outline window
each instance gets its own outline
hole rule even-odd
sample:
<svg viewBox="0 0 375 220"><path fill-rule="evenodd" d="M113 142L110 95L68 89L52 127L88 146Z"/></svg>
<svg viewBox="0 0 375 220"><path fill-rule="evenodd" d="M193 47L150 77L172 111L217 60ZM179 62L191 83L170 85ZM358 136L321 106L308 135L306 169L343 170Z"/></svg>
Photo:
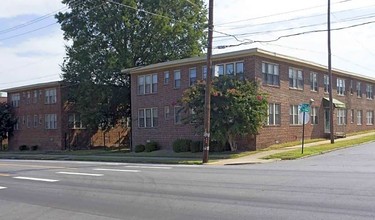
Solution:
<svg viewBox="0 0 375 220"><path fill-rule="evenodd" d="M268 109L268 118L267 125L280 125L280 104L270 103L269 102Z"/></svg>
<svg viewBox="0 0 375 220"><path fill-rule="evenodd" d="M27 102L26 100L27 104L29 104L31 103L31 93L29 90L27 93Z"/></svg>
<svg viewBox="0 0 375 220"><path fill-rule="evenodd" d="M146 75L138 76L138 93L139 95L155 93L157 92L157 82L158 84L157 78L157 74L149 74L151 75Z"/></svg>
<svg viewBox="0 0 375 220"><path fill-rule="evenodd" d="M189 71L189 85L191 86L195 84L196 84L197 80L197 75L196 68L190 68Z"/></svg>
<svg viewBox="0 0 375 220"><path fill-rule="evenodd" d="M372 100L373 98L373 86L369 84L367 84L366 87L366 98Z"/></svg>
<svg viewBox="0 0 375 220"><path fill-rule="evenodd" d="M244 70L244 66L242 61L238 62L235 62L223 64L218 64L214 66L214 76L217 77L225 75L231 76L238 75L240 79L243 79Z"/></svg>
<svg viewBox="0 0 375 220"><path fill-rule="evenodd" d="M14 93L16 94L12 94L11 97L11 105L14 107L19 107L20 99L20 94L18 93Z"/></svg>
<svg viewBox="0 0 375 220"><path fill-rule="evenodd" d="M357 82L356 87L356 89L357 97L360 98L362 97L361 82Z"/></svg>
<svg viewBox="0 0 375 220"><path fill-rule="evenodd" d="M13 127L14 130L19 130L19 127L20 117L16 117L16 122Z"/></svg>
<svg viewBox="0 0 375 220"><path fill-rule="evenodd" d="M353 80L350 80L350 94L353 95Z"/></svg>
<svg viewBox="0 0 375 220"><path fill-rule="evenodd" d="M164 116L165 120L168 120L170 116L170 110L169 106L165 106L164 109Z"/></svg>
<svg viewBox="0 0 375 220"><path fill-rule="evenodd" d="M362 125L362 110L357 110L357 125Z"/></svg>
<svg viewBox="0 0 375 220"><path fill-rule="evenodd" d="M207 66L203 66L202 69L202 78L204 81L207 77Z"/></svg>
<svg viewBox="0 0 375 220"><path fill-rule="evenodd" d="M138 93L139 95L143 95L145 92L144 93L145 88L145 84L144 79L145 81L145 76L138 76Z"/></svg>
<svg viewBox="0 0 375 220"><path fill-rule="evenodd" d="M23 116L22 123L24 126L26 123L26 118L27 117Z"/></svg>
<svg viewBox="0 0 375 220"><path fill-rule="evenodd" d="M367 121L367 125L373 125L374 124L374 120L373 115L374 115L374 111L370 111L372 110L368 111L367 112L366 117Z"/></svg>
<svg viewBox="0 0 375 220"><path fill-rule="evenodd" d="M138 127L141 128L150 128L157 127L158 123L158 113L157 108L146 108L142 109L139 109L138 112Z"/></svg>
<svg viewBox="0 0 375 220"><path fill-rule="evenodd" d="M291 105L290 108L290 124L293 125L299 125L303 123L300 121L298 113L299 113L298 105Z"/></svg>
<svg viewBox="0 0 375 220"><path fill-rule="evenodd" d="M218 65L215 65L215 75L216 77L224 75L224 65L222 64Z"/></svg>
<svg viewBox="0 0 375 220"><path fill-rule="evenodd" d="M169 71L165 71L164 74L164 82L165 86L167 84L169 84Z"/></svg>
<svg viewBox="0 0 375 220"><path fill-rule="evenodd" d="M183 107L179 106L175 106L174 109L174 118L175 124L181 124L182 122L182 115Z"/></svg>
<svg viewBox="0 0 375 220"><path fill-rule="evenodd" d="M34 115L33 122L34 127L35 129L38 125L38 115Z"/></svg>
<svg viewBox="0 0 375 220"><path fill-rule="evenodd" d="M338 78L337 81L337 94L340 95L345 95L345 79Z"/></svg>
<svg viewBox="0 0 375 220"><path fill-rule="evenodd" d="M330 85L329 80L329 76L328 75L324 75L324 92L327 93L329 92L329 83Z"/></svg>
<svg viewBox="0 0 375 220"><path fill-rule="evenodd" d="M244 63L242 62L237 62L236 65L236 75L240 76L239 77L239 79L243 80L244 78Z"/></svg>
<svg viewBox="0 0 375 220"><path fill-rule="evenodd" d="M344 109L337 109L337 124L340 125L345 125L346 123L346 110Z"/></svg>
<svg viewBox="0 0 375 220"><path fill-rule="evenodd" d="M71 129L84 129L84 127L81 120L80 114L72 113L74 114L69 114L68 117L68 128Z"/></svg>
<svg viewBox="0 0 375 220"><path fill-rule="evenodd" d="M174 73L174 88L180 88L181 86L181 74L180 70L175 70Z"/></svg>
<svg viewBox="0 0 375 220"><path fill-rule="evenodd" d="M228 75L233 75L235 74L234 69L234 63L229 63L225 65L225 74Z"/></svg>
<svg viewBox="0 0 375 220"><path fill-rule="evenodd" d="M289 87L292 88L299 89L303 89L303 76L302 71L294 68L289 68Z"/></svg>
<svg viewBox="0 0 375 220"><path fill-rule="evenodd" d="M31 117L32 116L28 115L26 116L27 128L30 128L32 124Z"/></svg>
<svg viewBox="0 0 375 220"><path fill-rule="evenodd" d="M51 104L56 103L56 88L51 88L53 89L46 89L45 92L45 104Z"/></svg>
<svg viewBox="0 0 375 220"><path fill-rule="evenodd" d="M33 94L34 92L33 99L33 103L37 103L38 101L38 90L34 90Z"/></svg>
<svg viewBox="0 0 375 220"><path fill-rule="evenodd" d="M157 89L158 79L157 74L153 74L152 77L152 90L151 88L152 93L157 93Z"/></svg>
<svg viewBox="0 0 375 220"><path fill-rule="evenodd" d="M45 129L57 129L57 115L55 114L46 114L45 117Z"/></svg>
<svg viewBox="0 0 375 220"><path fill-rule="evenodd" d="M353 125L354 121L355 113L354 114L354 110L353 108L350 112L350 115L351 121L350 121Z"/></svg>
<svg viewBox="0 0 375 220"><path fill-rule="evenodd" d="M318 120L319 108L317 107L311 107L311 124L315 125L318 124Z"/></svg>
<svg viewBox="0 0 375 220"><path fill-rule="evenodd" d="M279 67L277 64L273 64L264 62L262 62L262 69L263 79L263 83L269 85L280 85L279 72Z"/></svg>
<svg viewBox="0 0 375 220"><path fill-rule="evenodd" d="M311 72L310 75L310 83L311 91L317 91L318 89L317 77L317 73L313 72Z"/></svg>

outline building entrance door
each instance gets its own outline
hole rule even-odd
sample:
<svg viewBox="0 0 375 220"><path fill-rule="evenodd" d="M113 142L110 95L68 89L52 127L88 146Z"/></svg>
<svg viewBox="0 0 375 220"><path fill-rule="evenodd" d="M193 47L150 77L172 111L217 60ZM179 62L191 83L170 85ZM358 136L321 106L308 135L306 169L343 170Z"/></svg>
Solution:
<svg viewBox="0 0 375 220"><path fill-rule="evenodd" d="M324 133L330 133L330 110L329 108L325 108L324 111Z"/></svg>

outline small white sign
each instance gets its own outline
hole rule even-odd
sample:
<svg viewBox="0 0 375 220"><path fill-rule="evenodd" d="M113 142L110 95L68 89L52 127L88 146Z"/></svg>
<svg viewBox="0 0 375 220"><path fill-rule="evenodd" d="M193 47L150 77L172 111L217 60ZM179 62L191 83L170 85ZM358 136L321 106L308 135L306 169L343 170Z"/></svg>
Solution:
<svg viewBox="0 0 375 220"><path fill-rule="evenodd" d="M299 119L301 122L302 124L303 122L303 116L305 113L305 119L304 124L307 124L309 122L310 118L310 117L309 113L305 112L306 113L301 112L300 114L299 112Z"/></svg>

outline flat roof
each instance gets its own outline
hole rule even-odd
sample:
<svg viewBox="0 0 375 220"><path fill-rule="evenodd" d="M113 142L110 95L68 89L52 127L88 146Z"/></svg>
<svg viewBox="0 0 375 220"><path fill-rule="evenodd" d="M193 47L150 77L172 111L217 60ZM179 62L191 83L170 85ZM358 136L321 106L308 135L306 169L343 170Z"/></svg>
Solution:
<svg viewBox="0 0 375 220"><path fill-rule="evenodd" d="M17 87L10 88L1 90L0 92L5 92L9 93L21 91L25 90L29 90L41 88L50 87L61 85L62 81L54 81L50 82L40 83L28 85Z"/></svg>
<svg viewBox="0 0 375 220"><path fill-rule="evenodd" d="M314 69L318 69L322 71L328 71L328 67L324 65L310 61L298 58L269 51L258 48L254 48L250 49L242 50L231 52L212 55L212 61L218 61L224 59L255 55L256 56L267 58L284 62L290 63L296 65L303 66ZM166 68L177 67L182 65L186 65L206 62L206 55L176 60L159 63L138 67L130 68L122 70L122 72L127 72L133 74L156 70ZM332 70L333 74L345 76L351 76L355 78L363 79L373 81L375 82L375 78L370 77L363 75L334 68Z"/></svg>

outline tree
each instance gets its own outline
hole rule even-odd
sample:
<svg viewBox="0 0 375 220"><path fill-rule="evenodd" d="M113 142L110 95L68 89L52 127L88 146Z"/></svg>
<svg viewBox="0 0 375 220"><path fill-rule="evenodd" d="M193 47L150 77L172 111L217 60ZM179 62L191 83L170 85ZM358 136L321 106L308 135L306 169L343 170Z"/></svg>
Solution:
<svg viewBox="0 0 375 220"><path fill-rule="evenodd" d="M130 115L130 77L125 73L121 73L122 69L199 55L205 47L206 10L202 0L112 0L108 1L96 0L81 1L73 0L62 0L71 10L55 15L64 33L64 39L70 42L66 47L66 56L62 65L63 79L70 84L71 95L69 98L76 103L76 109L81 115L82 121L90 127L96 127L99 123L104 127L114 123L117 119Z"/></svg>
<svg viewBox="0 0 375 220"><path fill-rule="evenodd" d="M13 133L14 126L17 122L17 121L13 116L11 112L11 107L9 104L5 103L0 103L0 150L4 149L3 148L3 140L11 136Z"/></svg>
<svg viewBox="0 0 375 220"><path fill-rule="evenodd" d="M232 151L237 151L236 138L242 136L252 134L257 134L267 118L267 112L268 106L266 98L266 94L260 92L256 83L251 81L238 79L231 77L223 76L218 78L214 78L211 93L211 135L212 139L219 141L224 144L228 142ZM186 110L190 110L191 113L186 115L185 123L194 123L198 132L203 133L202 127L204 120L204 104L205 82L200 82L185 91L181 100Z"/></svg>

